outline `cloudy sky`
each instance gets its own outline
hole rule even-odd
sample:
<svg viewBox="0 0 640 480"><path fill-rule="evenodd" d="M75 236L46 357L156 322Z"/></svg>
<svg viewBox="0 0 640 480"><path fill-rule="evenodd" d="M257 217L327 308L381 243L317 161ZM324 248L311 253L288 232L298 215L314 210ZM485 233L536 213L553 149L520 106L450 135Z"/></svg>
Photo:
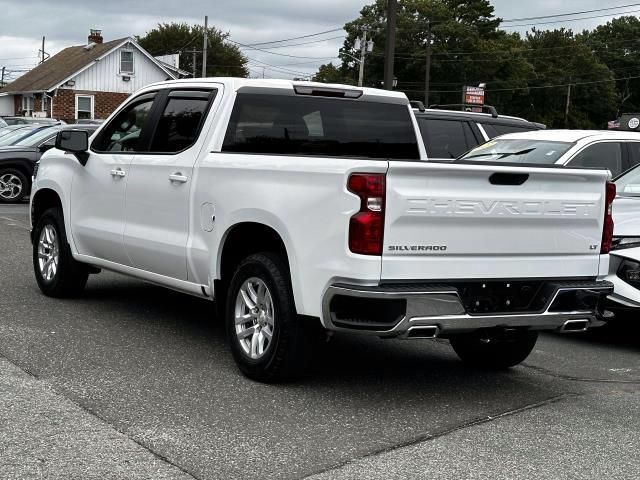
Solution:
<svg viewBox="0 0 640 480"><path fill-rule="evenodd" d="M0 67L5 66L12 79L36 64L42 36L46 37L46 51L53 55L64 47L84 43L90 28L102 29L105 40L143 34L160 22L184 21L190 23L203 22L204 15L208 15L210 23L230 33L233 40L244 44L266 42L340 28L346 22L356 18L360 9L369 2L365 0L214 0L136 0L110 0L99 2L88 0L0 0ZM553 18L547 21L562 20L562 23L543 24L544 20L537 20L539 28L565 26L578 30L593 27L623 13L640 15L640 4L625 0L539 0L527 2L508 0L492 0L497 15L505 19L513 19L626 6L614 10L568 17ZM334 32L310 39L320 42L285 48L270 48L271 53L255 50L246 50L245 54L249 57L252 75L262 75L263 69L267 77L290 78L297 74L314 73L319 65L333 59L342 43L341 32ZM531 26L516 26L534 21L513 22L509 30L527 31ZM608 16L599 18L583 18L603 15ZM575 22L569 19L583 17ZM306 43L301 40L291 43Z"/></svg>

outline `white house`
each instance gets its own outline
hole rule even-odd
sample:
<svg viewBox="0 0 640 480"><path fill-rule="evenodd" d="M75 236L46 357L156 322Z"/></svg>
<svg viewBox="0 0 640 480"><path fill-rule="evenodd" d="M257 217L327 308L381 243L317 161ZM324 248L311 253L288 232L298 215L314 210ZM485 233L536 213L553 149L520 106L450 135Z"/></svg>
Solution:
<svg viewBox="0 0 640 480"><path fill-rule="evenodd" d="M151 83L178 78L185 73L154 58L130 37L104 42L100 30L92 30L87 45L68 47L6 86L0 90L0 115L44 116L72 122L78 119L103 119L115 110L130 94Z"/></svg>

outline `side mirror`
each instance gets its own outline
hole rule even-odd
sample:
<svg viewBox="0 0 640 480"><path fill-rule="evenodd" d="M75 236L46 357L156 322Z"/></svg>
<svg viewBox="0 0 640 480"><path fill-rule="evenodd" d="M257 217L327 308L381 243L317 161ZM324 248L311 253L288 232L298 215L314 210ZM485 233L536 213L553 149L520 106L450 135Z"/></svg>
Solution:
<svg viewBox="0 0 640 480"><path fill-rule="evenodd" d="M75 155L79 162L84 166L87 162L89 156L87 152L88 148L88 132L84 130L64 130L57 133L55 144L56 148Z"/></svg>

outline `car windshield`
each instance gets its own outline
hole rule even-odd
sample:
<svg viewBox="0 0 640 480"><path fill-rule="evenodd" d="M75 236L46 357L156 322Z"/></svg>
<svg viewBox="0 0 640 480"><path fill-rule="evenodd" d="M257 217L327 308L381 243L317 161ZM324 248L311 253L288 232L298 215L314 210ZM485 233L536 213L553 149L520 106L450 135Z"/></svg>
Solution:
<svg viewBox="0 0 640 480"><path fill-rule="evenodd" d="M497 139L479 146L460 157L456 161L474 162L503 163L542 164L553 164L573 146L573 143L567 142L527 139Z"/></svg>
<svg viewBox="0 0 640 480"><path fill-rule="evenodd" d="M617 189L617 194L623 196L640 197L640 168L637 167L625 173L616 179L615 182Z"/></svg>
<svg viewBox="0 0 640 480"><path fill-rule="evenodd" d="M24 146L37 146L41 143L45 141L56 134L60 129L59 127L48 127L50 128L45 128L21 139L11 145Z"/></svg>
<svg viewBox="0 0 640 480"><path fill-rule="evenodd" d="M23 139L24 138L29 136L43 127L41 126L28 126L24 128L17 129L6 135L0 137L0 146L5 146L14 145L14 143Z"/></svg>

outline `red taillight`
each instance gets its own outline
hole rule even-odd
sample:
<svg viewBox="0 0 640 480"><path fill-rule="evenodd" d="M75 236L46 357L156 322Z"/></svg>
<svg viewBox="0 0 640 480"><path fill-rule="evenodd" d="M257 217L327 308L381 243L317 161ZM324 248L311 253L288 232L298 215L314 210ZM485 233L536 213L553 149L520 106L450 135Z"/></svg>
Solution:
<svg viewBox="0 0 640 480"><path fill-rule="evenodd" d="M607 182L606 187L606 200L605 207L604 226L601 247L601 254L607 254L611 251L613 239L614 227L614 223L612 213L612 205L616 195L616 184L611 182Z"/></svg>
<svg viewBox="0 0 640 480"><path fill-rule="evenodd" d="M349 248L351 252L364 255L382 255L383 243L386 185L384 174L352 174L349 178L347 187L349 191L359 196L361 200L360 211L351 218L349 230Z"/></svg>

